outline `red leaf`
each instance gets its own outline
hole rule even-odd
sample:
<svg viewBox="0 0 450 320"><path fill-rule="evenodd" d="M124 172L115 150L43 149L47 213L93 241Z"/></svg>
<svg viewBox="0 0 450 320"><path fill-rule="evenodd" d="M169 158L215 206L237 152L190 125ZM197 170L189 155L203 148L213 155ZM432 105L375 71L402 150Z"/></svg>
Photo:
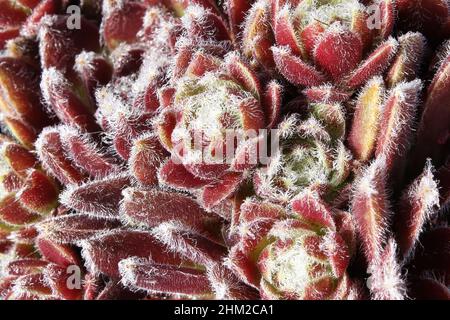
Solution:
<svg viewBox="0 0 450 320"><path fill-rule="evenodd" d="M91 102L95 104L95 91L98 87L106 85L112 78L113 68L109 62L101 55L93 52L83 52L76 56L75 64L76 63L75 67L76 71L82 82L87 92L90 96Z"/></svg>
<svg viewBox="0 0 450 320"><path fill-rule="evenodd" d="M122 175L106 177L100 180L96 180L77 186L73 186L62 193L60 197L60 202L69 208L71 208L83 213L95 216L106 217L116 217L119 213L119 204L121 200L122 190L130 185L130 178L126 175L122 174Z"/></svg>
<svg viewBox="0 0 450 320"><path fill-rule="evenodd" d="M324 86L312 87L303 90L303 94L307 97L310 102L317 103L324 103L331 104L345 102L351 97L351 93L346 92L338 89L329 85L322 85Z"/></svg>
<svg viewBox="0 0 450 320"><path fill-rule="evenodd" d="M426 39L422 34L418 33L409 32L399 38L399 51L392 63L386 76L389 86L392 87L403 81L412 81L419 76L419 72L427 49Z"/></svg>
<svg viewBox="0 0 450 320"><path fill-rule="evenodd" d="M401 258L409 258L415 246L419 239L419 236L428 221L439 206L439 194L438 185L434 179L433 174L433 168L430 161L428 161L423 173L417 178L413 182L404 192L400 201L400 208L394 219L396 234Z"/></svg>
<svg viewBox="0 0 450 320"><path fill-rule="evenodd" d="M51 264L45 269L44 274L49 285L52 288L53 294L65 300L78 300L82 298L82 294L81 285L78 289L77 287L72 288L69 286L70 282L69 281L70 273L68 273L66 268L57 265Z"/></svg>
<svg viewBox="0 0 450 320"><path fill-rule="evenodd" d="M206 212L191 198L183 194L174 192L170 192L157 189L143 190L133 188L129 188L124 191L124 198L120 210L121 214L125 220L132 224L142 224L150 228L155 227L164 222L174 221L193 233L201 235L216 242L220 241L218 236L220 225L220 220L216 217Z"/></svg>
<svg viewBox="0 0 450 320"><path fill-rule="evenodd" d="M63 185L73 184L77 184L84 180L84 175L76 168L72 164L67 158L64 152L60 138L60 132L55 128L47 128L42 131L36 143L36 150L40 160L47 172L48 172L57 178Z"/></svg>
<svg viewBox="0 0 450 320"><path fill-rule="evenodd" d="M379 134L375 154L377 157L381 155L386 157L387 172L390 173L394 169L400 169L401 163L407 155L411 142L411 137L414 124L414 121L419 103L420 92L422 88L422 84L420 80L416 80L411 82L398 84L391 92L384 106L380 121Z"/></svg>
<svg viewBox="0 0 450 320"><path fill-rule="evenodd" d="M277 67L280 72L287 80L296 85L305 86L317 86L323 84L326 80L325 76L314 68L314 67L307 64L284 48L272 47L275 62Z"/></svg>
<svg viewBox="0 0 450 320"><path fill-rule="evenodd" d="M176 189L186 190L197 189L203 187L209 183L209 180L205 180L195 176L187 170L182 164L178 164L173 161L170 158L166 163L162 165L159 171L159 179L162 184L172 187Z"/></svg>
<svg viewBox="0 0 450 320"><path fill-rule="evenodd" d="M31 212L22 206L20 202L16 198L14 194L4 195L0 201L0 217L1 221L8 224L17 225L27 224L33 222L40 216L35 213Z"/></svg>
<svg viewBox="0 0 450 320"><path fill-rule="evenodd" d="M406 296L406 285L401 273L401 265L397 262L396 253L397 248L394 240L390 239L380 256L378 260L369 260L369 271L371 275L368 280L367 284L371 292L372 298L375 300L404 300Z"/></svg>
<svg viewBox="0 0 450 320"><path fill-rule="evenodd" d="M129 286L140 289L146 290L153 293L171 294L175 294L193 296L208 296L212 294L208 278L204 272L199 270L174 266L158 264L152 261L147 261L135 258L120 261L120 272L124 283Z"/></svg>
<svg viewBox="0 0 450 320"><path fill-rule="evenodd" d="M53 15L48 16L41 20L41 24L39 32L40 48L40 55L43 68L47 69L53 67L62 72L66 70L70 70L74 65L76 55L83 51L88 51L99 52L100 50L98 26L81 16L80 22L81 27L71 29L67 28L68 24L69 15Z"/></svg>
<svg viewBox="0 0 450 320"><path fill-rule="evenodd" d="M39 170L32 169L29 173L24 185L18 196L22 205L31 211L41 214L47 214L57 206L57 199L59 190L54 181L53 181L41 171Z"/></svg>
<svg viewBox="0 0 450 320"><path fill-rule="evenodd" d="M132 257L149 258L156 263L161 264L167 264L178 265L183 262L179 258L165 250L164 246L159 243L152 235L147 232L117 230L81 243L82 254L87 263L89 269L94 273L102 273L107 275L116 279L120 277L118 264L121 260Z"/></svg>
<svg viewBox="0 0 450 320"><path fill-rule="evenodd" d="M242 35L242 44L243 46L242 51L247 58L256 60L259 63L267 70L272 73L274 66L273 56L270 48L274 42L274 36L269 23L270 7L269 9L268 1L264 0L259 0L252 5L247 14L246 20L242 27L243 30Z"/></svg>
<svg viewBox="0 0 450 320"><path fill-rule="evenodd" d="M363 61L355 71L353 71L346 81L347 85L352 88L356 88L362 85L371 78L381 73L389 66L390 62L394 56L397 51L398 44L396 40L392 38L390 38L380 45L376 50L371 53L367 59Z"/></svg>
<svg viewBox="0 0 450 320"><path fill-rule="evenodd" d="M230 196L236 191L243 179L242 173L230 172L225 174L221 177L219 181L211 183L204 188L201 196L203 206L208 209L220 204L224 200Z"/></svg>
<svg viewBox="0 0 450 320"><path fill-rule="evenodd" d="M343 238L337 233L331 233L325 236L324 245L325 249L328 253L332 270L335 277L338 278L343 277L345 273L349 264L351 258L349 252L347 245Z"/></svg>
<svg viewBox="0 0 450 320"><path fill-rule="evenodd" d="M122 5L114 7L104 18L103 23L103 35L107 47L111 50L115 49L121 42L132 43L136 41L138 32L142 27L146 8L144 4L138 2L126 1Z"/></svg>
<svg viewBox="0 0 450 320"><path fill-rule="evenodd" d="M250 132L254 132L265 127L265 117L259 101L253 98L248 98L240 103L239 108L241 115L242 126L244 130L249 130Z"/></svg>
<svg viewBox="0 0 450 320"><path fill-rule="evenodd" d="M293 23L291 20L291 13L294 9L287 5L284 5L282 9L277 12L274 18L275 23L273 27L274 31L275 38L277 46L282 47L287 46L293 55L301 57L303 54L302 49L297 37Z"/></svg>
<svg viewBox="0 0 450 320"><path fill-rule="evenodd" d="M37 133L35 129L27 122L16 117L11 117L4 115L3 122L7 128L8 132L22 145L29 149L33 148L37 137Z"/></svg>
<svg viewBox="0 0 450 320"><path fill-rule="evenodd" d="M81 132L75 128L67 126L59 126L60 137L64 150L73 162L75 164L86 172L92 177L102 177L119 171L119 167L111 157L101 151L99 147L93 139L87 133Z"/></svg>
<svg viewBox="0 0 450 320"><path fill-rule="evenodd" d="M62 8L62 4L60 0L44 0L37 4L33 9L32 13L27 18L21 32L24 35L28 37L35 37L38 31L40 24L42 18L47 15L57 14Z"/></svg>
<svg viewBox="0 0 450 320"><path fill-rule="evenodd" d="M229 20L230 29L232 32L235 42L238 37L241 29L241 24L245 21L246 13L251 9L252 5L252 1L242 0L229 0L225 2L225 6L227 11L228 20Z"/></svg>
<svg viewBox="0 0 450 320"><path fill-rule="evenodd" d="M239 58L237 54L233 53L227 56L226 60L226 64L227 70L231 77L246 90L253 94L256 99L260 101L261 95L261 86L258 78L256 74Z"/></svg>
<svg viewBox="0 0 450 320"><path fill-rule="evenodd" d="M281 111L282 99L282 86L275 80L273 80L267 84L266 89L264 95L264 103L263 105L265 110L266 118L266 127L270 129L275 127L279 120L280 115Z"/></svg>
<svg viewBox="0 0 450 320"><path fill-rule="evenodd" d="M158 180L157 174L159 168L163 162L167 155L167 153L161 145L157 137L152 134L145 134L134 140L133 145L128 163L132 175L141 183L145 185L158 185Z"/></svg>
<svg viewBox="0 0 450 320"><path fill-rule="evenodd" d="M41 103L42 98L40 93L39 86L40 77L39 70L21 59L17 59L10 57L0 57L0 109L4 115L14 118L17 118L27 123L36 130L40 130L50 122Z"/></svg>
<svg viewBox="0 0 450 320"><path fill-rule="evenodd" d="M9 263L5 267L5 274L13 276L19 276L31 274L41 273L44 269L49 263L49 262L43 260L33 259L18 259L20 260L15 260Z"/></svg>
<svg viewBox="0 0 450 320"><path fill-rule="evenodd" d="M69 243L73 244L79 241L89 239L95 236L118 227L122 225L116 220L98 217L94 217L83 214L70 214L51 218L42 222L37 225L40 235L57 243Z"/></svg>
<svg viewBox="0 0 450 320"><path fill-rule="evenodd" d="M204 73L217 71L220 67L220 61L213 56L202 52L196 52L193 56L186 70L186 74L195 76L200 77L206 74Z"/></svg>
<svg viewBox="0 0 450 320"><path fill-rule="evenodd" d="M300 33L300 35L302 42L309 57L312 58L314 55L314 49L316 45L316 43L320 36L325 30L320 22L315 21L311 23L304 27Z"/></svg>
<svg viewBox="0 0 450 320"><path fill-rule="evenodd" d="M73 86L64 76L60 71L52 67L43 71L42 75L41 88L46 102L49 107L63 123L74 126L80 129L90 132L98 131L98 126L93 115L94 111L94 107L89 103L82 100L80 96L76 94L76 90Z"/></svg>
<svg viewBox="0 0 450 320"><path fill-rule="evenodd" d="M215 299L249 300L254 300L259 298L259 295L257 291L241 282L233 272L220 264L216 264L207 270L207 274L210 284L214 291L215 295Z"/></svg>
<svg viewBox="0 0 450 320"><path fill-rule="evenodd" d="M335 229L334 223L330 209L320 200L318 194L310 191L305 191L294 198L291 203L292 209L299 218L303 221L319 228Z"/></svg>
<svg viewBox="0 0 450 320"><path fill-rule="evenodd" d="M2 143L0 152L4 160L10 167L12 169L19 175L25 178L27 174L27 170L34 168L37 163L37 161L33 154L26 149L20 145L15 143Z"/></svg>
<svg viewBox="0 0 450 320"><path fill-rule="evenodd" d="M183 18L183 25L189 37L193 40L199 39L218 41L230 41L230 36L227 27L221 18L214 13L197 5L191 5L186 8Z"/></svg>
<svg viewBox="0 0 450 320"><path fill-rule="evenodd" d="M73 265L80 265L80 259L74 248L68 245L59 244L43 237L39 237L36 241L36 244L40 252L45 259L56 264L60 266L67 267Z"/></svg>
<svg viewBox="0 0 450 320"><path fill-rule="evenodd" d="M251 223L259 219L272 219L277 220L282 218L286 216L286 213L283 207L273 204L269 202L260 202L252 198L248 198L240 207L240 221L244 223Z"/></svg>
<svg viewBox="0 0 450 320"><path fill-rule="evenodd" d="M352 213L355 219L367 261L370 262L375 261L379 261L388 230L387 226L389 215L387 204L385 168L384 159L377 159L366 169L362 172L355 183L352 207Z"/></svg>
<svg viewBox="0 0 450 320"><path fill-rule="evenodd" d="M417 145L414 157L418 168L422 167L427 157L431 157L436 165L445 161L445 156L448 152L450 113L450 109L446 107L450 97L450 53L449 51L441 64L428 88L424 107L418 131Z"/></svg>
<svg viewBox="0 0 450 320"><path fill-rule="evenodd" d="M350 31L343 29L338 29L330 28L323 34L317 42L314 51L314 59L319 66L328 73L335 82L339 82L342 78L350 73L361 62L363 50L363 45L358 35Z"/></svg>
<svg viewBox="0 0 450 320"><path fill-rule="evenodd" d="M213 242L202 236L195 235L196 231L189 228L175 220L168 222L164 222L152 229L152 234L160 241L165 244L170 251L179 254L186 259L200 265L209 266L219 263L225 258L227 251L224 246ZM218 242L218 239L213 240Z"/></svg>
<svg viewBox="0 0 450 320"><path fill-rule="evenodd" d="M383 39L387 39L392 33L393 31L396 18L396 1L390 0L383 0L378 3L378 4L380 12L381 24L380 34Z"/></svg>

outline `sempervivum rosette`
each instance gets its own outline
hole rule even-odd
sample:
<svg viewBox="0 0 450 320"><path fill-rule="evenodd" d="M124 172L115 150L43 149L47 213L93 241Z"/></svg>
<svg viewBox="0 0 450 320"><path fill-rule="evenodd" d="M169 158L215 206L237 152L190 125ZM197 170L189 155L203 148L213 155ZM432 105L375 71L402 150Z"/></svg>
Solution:
<svg viewBox="0 0 450 320"><path fill-rule="evenodd" d="M342 91L347 91L359 86L371 77L385 68L395 52L397 45L396 41L388 38L392 31L394 19L393 14L393 4L389 1L376 1L375 5L380 11L381 19L379 27L369 25L369 14L367 9L361 2L352 0L334 1L269 1L261 0L254 4L244 27L244 33L243 44L248 56L269 70L277 69L292 84L313 87L329 82L344 87ZM258 46L252 46L256 42Z"/></svg>
<svg viewBox="0 0 450 320"><path fill-rule="evenodd" d="M291 202L287 208L265 201L259 201L255 199L248 199L241 207L238 241L231 250L229 261L243 279L258 288L263 298L273 299L357 299L361 293L356 282L350 280L346 272L351 257L355 249L355 240L354 227L351 215L342 211L332 211L320 199L316 193L309 190L301 193Z"/></svg>
<svg viewBox="0 0 450 320"><path fill-rule="evenodd" d="M160 138L164 146L171 154L171 159L162 166L159 172L161 182L168 186L179 189L192 191L199 194L202 204L207 208L212 208L232 195L246 177L246 170L258 165L258 145L264 144L260 130L266 128L270 118L278 108L280 89L276 83L269 84L265 94L255 73L234 53L229 54L225 61L204 51L191 52L192 59L172 88L165 88L166 98L169 102L163 111L157 124ZM265 110L269 110L270 116L266 114Z"/></svg>
<svg viewBox="0 0 450 320"><path fill-rule="evenodd" d="M278 203L287 203L300 192L307 188L313 189L322 194L326 200L331 201L341 189L345 187L345 183L350 174L352 164L350 151L344 146L343 139L345 132L345 115L341 105L335 104L318 103L308 105L309 118L303 119L297 114L289 116L278 125L278 131L280 147L272 156L268 165L259 169L255 175L254 182L257 194L262 197Z"/></svg>

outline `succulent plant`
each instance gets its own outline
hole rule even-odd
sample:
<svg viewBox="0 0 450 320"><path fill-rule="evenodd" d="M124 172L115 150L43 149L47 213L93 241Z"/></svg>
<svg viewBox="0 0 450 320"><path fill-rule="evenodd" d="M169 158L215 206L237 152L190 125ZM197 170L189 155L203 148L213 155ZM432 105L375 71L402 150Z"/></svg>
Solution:
<svg viewBox="0 0 450 320"><path fill-rule="evenodd" d="M346 187L346 179L350 176L351 164L351 155L344 145L343 140L345 132L345 117L342 108L339 104L313 103L308 106L308 117L304 120L297 114L290 115L277 126L280 143L280 148L272 156L268 165L257 170L254 179L255 188L258 195L277 203L287 203L299 193L308 188L314 189L321 193L329 201L336 197L338 192Z"/></svg>
<svg viewBox="0 0 450 320"><path fill-rule="evenodd" d="M42 1L0 0L0 201L0 299L270 299L449 299L449 192L450 188L449 145L450 55L448 1L439 0L395 1L385 0L227 0L221 5L211 0L166 0ZM68 27L73 19L69 5L80 7L79 28Z"/></svg>
<svg viewBox="0 0 450 320"><path fill-rule="evenodd" d="M358 284L349 279L346 270L356 245L355 228L350 214L342 211L332 213L326 204L322 202L316 192L308 190L300 193L292 200L287 211L281 206L264 201L249 198L241 207L239 233L239 240L231 249L229 262L248 283L258 287L263 298L276 299L354 299L363 297Z"/></svg>
<svg viewBox="0 0 450 320"><path fill-rule="evenodd" d="M171 154L171 159L162 166L159 171L160 182L167 186L184 190L199 190L201 203L208 209L218 205L235 192L246 177L246 171L257 165L258 157L257 151L262 129L266 128L266 124L270 121L264 111L277 109L271 102L280 100L275 95L280 93L275 84L269 84L265 94L271 98L265 99L256 75L233 53L228 54L224 62L213 56L199 51L194 53L191 62L187 67L184 76L174 81L176 86L173 90L172 103L164 108L157 123L160 139L165 147Z"/></svg>
<svg viewBox="0 0 450 320"><path fill-rule="evenodd" d="M377 27L370 25L367 9L360 1L275 1L260 0L253 6L245 24L243 43L249 57L254 59L266 68L276 69L289 81L296 85L303 85L311 87L319 86L329 81L345 92L356 88L373 76L385 69L395 53L397 45L396 41L389 37L393 27L393 4L389 1L376 2L373 6L378 6L382 18ZM254 41L263 41L259 46L253 46Z"/></svg>

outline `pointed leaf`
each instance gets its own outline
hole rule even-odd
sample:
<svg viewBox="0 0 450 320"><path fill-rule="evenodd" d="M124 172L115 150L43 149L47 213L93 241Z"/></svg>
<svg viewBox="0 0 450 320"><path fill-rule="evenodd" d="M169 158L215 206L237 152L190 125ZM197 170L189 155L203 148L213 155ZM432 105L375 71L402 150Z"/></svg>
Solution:
<svg viewBox="0 0 450 320"><path fill-rule="evenodd" d="M401 267L397 260L396 255L397 247L394 240L390 239L380 257L380 260L375 260L369 268L370 276L367 284L374 300L404 300L406 297L406 285L401 273Z"/></svg>
<svg viewBox="0 0 450 320"><path fill-rule="evenodd" d="M123 191L124 198L120 210L122 216L124 220L133 225L143 225L150 228L155 227L164 222L174 221L193 233L201 235L217 242L220 223L219 219L203 210L195 201L188 196L180 193L166 191L157 189L141 190L134 188L128 188Z"/></svg>
<svg viewBox="0 0 450 320"><path fill-rule="evenodd" d="M134 256L147 259L150 259L156 263L178 265L182 262L177 256L166 251L164 247L148 232L117 230L106 234L93 239L81 242L82 251L82 255L86 262L89 270L97 274L102 273L114 278L120 277L119 269L118 265L120 261Z"/></svg>
<svg viewBox="0 0 450 320"><path fill-rule="evenodd" d="M78 186L72 186L64 191L60 196L60 202L67 207L79 211L77 212L88 214L93 216L108 217L115 217L119 215L119 205L121 198L122 190L130 185L130 178L124 174L119 175L112 175L99 180L95 180Z"/></svg>
<svg viewBox="0 0 450 320"><path fill-rule="evenodd" d="M167 155L166 151L162 147L157 137L153 134L145 134L134 140L129 161L128 162L131 173L139 182L145 185L158 185L158 179L157 172Z"/></svg>
<svg viewBox="0 0 450 320"><path fill-rule="evenodd" d="M450 108L448 108L448 102L450 98L450 52L447 53L428 88L427 95L418 131L417 145L417 149L415 153L415 158L418 168L422 167L427 157L431 157L436 164L441 164L445 159L445 155L448 150L448 144L449 134L448 130L450 121Z"/></svg>
<svg viewBox="0 0 450 320"><path fill-rule="evenodd" d="M84 102L76 93L75 89L64 76L60 71L52 67L43 71L41 83L41 89L47 105L63 123L74 126L80 129L90 132L98 131L98 127L93 116L93 106L89 103Z"/></svg>
<svg viewBox="0 0 450 320"><path fill-rule="evenodd" d="M386 157L386 162L388 173L394 168L399 169L399 161L403 160L409 150L411 137L418 105L420 92L422 88L422 84L420 80L416 80L408 83L402 83L396 86L390 93L383 108L380 122L379 133L375 155L378 156L382 154Z"/></svg>
<svg viewBox="0 0 450 320"><path fill-rule="evenodd" d="M47 172L54 176L64 185L79 183L84 180L84 176L82 172L72 165L71 161L69 161L64 152L59 131L55 128L47 128L42 131L36 143L36 151L40 160Z"/></svg>
<svg viewBox="0 0 450 320"><path fill-rule="evenodd" d="M261 97L261 86L258 78L254 72L239 58L237 54L233 53L227 56L225 61L228 73L230 74L232 78L246 90L253 94L254 97L259 101Z"/></svg>
<svg viewBox="0 0 450 320"><path fill-rule="evenodd" d="M383 80L380 78L374 78L363 88L356 103L352 126L348 137L349 145L355 157L362 162L368 161L372 156L375 150L378 133L381 112L383 103L384 89Z"/></svg>
<svg viewBox="0 0 450 320"><path fill-rule="evenodd" d="M112 219L98 217L94 217L83 214L70 214L51 218L42 222L37 225L40 235L57 243L68 243L73 244L79 241L89 239L95 236L116 228L121 225L119 221Z"/></svg>
<svg viewBox="0 0 450 320"><path fill-rule="evenodd" d="M355 219L360 238L361 239L366 258L368 262L379 261L384 244L386 240L387 232L387 226L389 215L387 204L385 173L385 165L383 159L377 159L361 173L355 184L352 207L351 211Z"/></svg>
<svg viewBox="0 0 450 320"><path fill-rule="evenodd" d="M289 81L295 85L306 86L317 86L323 84L326 80L325 76L313 67L309 65L304 62L299 58L295 56L288 50L284 48L272 47L275 62L278 69L283 76Z"/></svg>
<svg viewBox="0 0 450 320"><path fill-rule="evenodd" d="M121 42L132 43L137 40L137 33L142 27L146 8L143 3L127 1L120 5L118 5L111 10L104 18L103 23L103 36L106 44L109 49L112 50L118 46Z"/></svg>
<svg viewBox="0 0 450 320"><path fill-rule="evenodd" d="M293 55L301 57L303 54L301 45L298 40L293 23L291 19L291 12L294 10L288 5L284 5L276 14L274 18L275 23L273 27L274 29L274 33L277 46L282 47L288 47Z"/></svg>
<svg viewBox="0 0 450 320"><path fill-rule="evenodd" d="M303 192L294 198L291 203L292 209L299 218L303 221L318 227L319 228L325 228L333 230L335 227L331 212L327 206L320 200L318 194L307 190L308 191Z"/></svg>
<svg viewBox="0 0 450 320"><path fill-rule="evenodd" d="M273 80L267 84L266 89L264 95L264 104L263 104L265 112L266 118L266 127L270 129L270 128L274 128L279 120L280 114L281 113L282 97L283 90L281 85L275 80Z"/></svg>
<svg viewBox="0 0 450 320"><path fill-rule="evenodd" d="M423 173L417 178L413 182L404 192L400 201L400 208L394 219L397 240L399 245L400 257L405 258L410 257L415 246L419 239L419 236L428 221L439 206L439 193L438 186L433 177L433 168L430 161L428 161Z"/></svg>
<svg viewBox="0 0 450 320"><path fill-rule="evenodd" d="M22 190L18 193L18 198L24 207L33 212L41 214L49 214L57 205L57 199L59 191L54 181L51 179L40 170L31 169L28 173L28 175Z"/></svg>
<svg viewBox="0 0 450 320"><path fill-rule="evenodd" d="M72 246L57 243L43 237L39 237L36 241L36 244L40 252L45 259L58 265L63 267L67 267L73 265L80 265L80 260L78 254Z"/></svg>
<svg viewBox="0 0 450 320"><path fill-rule="evenodd" d="M393 87L403 81L411 81L418 77L421 65L422 65L425 53L427 48L426 39L422 34L410 32L399 38L399 51L396 56L391 65L387 75L387 79L389 87Z"/></svg>
<svg viewBox="0 0 450 320"><path fill-rule="evenodd" d="M159 171L159 181L164 185L166 185L176 189L187 190L195 189L203 187L209 183L210 181L202 179L193 175L193 174L186 170L186 169L182 164L178 164L173 161L170 158L166 163L162 165Z"/></svg>
<svg viewBox="0 0 450 320"><path fill-rule="evenodd" d="M222 261L225 257L227 252L224 246L215 243L201 236L196 235L194 229L194 233L176 220L170 222L165 222L152 229L151 233L161 242L166 245L168 249L172 252L179 254L183 257L199 265L210 266Z"/></svg>
<svg viewBox="0 0 450 320"><path fill-rule="evenodd" d="M120 171L117 165L111 157L104 153L102 151L94 141L87 133L81 132L75 128L67 126L59 126L60 137L64 149L71 161L86 172L92 177L102 177Z"/></svg>
<svg viewBox="0 0 450 320"><path fill-rule="evenodd" d="M303 90L303 93L307 98L310 102L331 104L335 103L339 103L347 101L351 97L351 93L346 92L336 88L329 85L322 85L324 86L312 87Z"/></svg>

